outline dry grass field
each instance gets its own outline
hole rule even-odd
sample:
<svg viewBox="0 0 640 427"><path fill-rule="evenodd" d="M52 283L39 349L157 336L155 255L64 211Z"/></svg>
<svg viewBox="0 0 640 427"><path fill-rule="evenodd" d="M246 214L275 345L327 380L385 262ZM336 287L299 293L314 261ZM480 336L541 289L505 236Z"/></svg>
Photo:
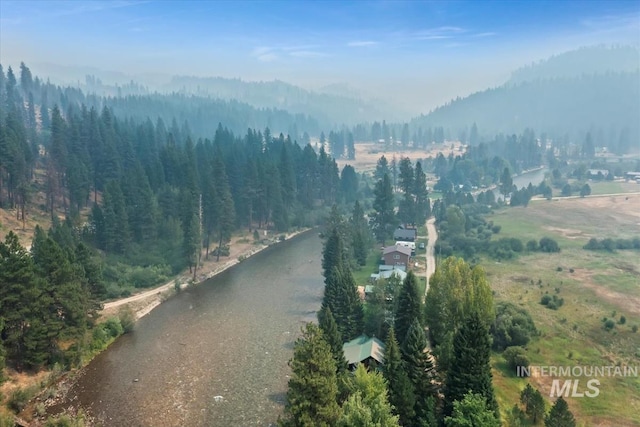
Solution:
<svg viewBox="0 0 640 427"><path fill-rule="evenodd" d="M625 238L640 237L640 194L532 202L527 208L505 208L487 218L502 226L499 237L516 237L526 241L546 236L556 239L562 250L556 254L535 253L522 255L515 260L499 262L485 258L481 261L487 272L497 301L510 301L527 309L534 319L541 335L527 345L527 355L533 365L562 366L640 366L640 332L634 332L633 326L640 327L640 253L632 250L610 252L584 250L584 246L590 238ZM600 379L600 394L594 398L569 398L568 402L581 426L640 426L640 377L606 377ZM507 409L518 401L518 394L527 381L509 374L501 357L497 355L494 359L494 378L501 407ZM546 293L564 298L564 304L556 311L540 305L541 297ZM529 379L548 399L551 389L552 377L537 377ZM611 331L604 328L604 319L616 321ZM587 379L582 379L583 392Z"/></svg>

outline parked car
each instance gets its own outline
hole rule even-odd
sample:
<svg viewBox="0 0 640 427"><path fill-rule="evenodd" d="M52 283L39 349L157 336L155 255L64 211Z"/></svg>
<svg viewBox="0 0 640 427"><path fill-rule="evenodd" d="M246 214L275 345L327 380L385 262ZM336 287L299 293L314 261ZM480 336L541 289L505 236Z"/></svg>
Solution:
<svg viewBox="0 0 640 427"><path fill-rule="evenodd" d="M425 249L425 244L426 243L423 242L419 243L419 249Z"/></svg>

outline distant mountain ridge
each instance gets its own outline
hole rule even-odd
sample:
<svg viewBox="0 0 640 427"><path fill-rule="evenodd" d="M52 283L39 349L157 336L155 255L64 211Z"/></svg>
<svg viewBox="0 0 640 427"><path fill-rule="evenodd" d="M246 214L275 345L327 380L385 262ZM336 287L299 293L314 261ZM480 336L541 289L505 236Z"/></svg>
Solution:
<svg viewBox="0 0 640 427"><path fill-rule="evenodd" d="M341 94L335 89L341 85L331 86L318 92L305 89L279 80L254 82L220 77L210 77L174 76L168 84L164 85L163 90L194 94L202 96L209 96L224 99L233 99L261 108L275 108L282 109L294 114L304 114L312 116L322 123L326 123L332 127L338 126L342 124L351 125L366 121L380 120L391 117L400 119L392 108L381 108L382 103L376 103L364 100L356 95L353 91L346 91Z"/></svg>
<svg viewBox="0 0 640 427"><path fill-rule="evenodd" d="M412 128L442 126L453 131L461 131L476 123L481 133L487 135L498 133L519 133L530 127L539 133L544 132L555 137L568 137L580 141L588 131L596 131L606 136L602 138L602 145L618 143L619 135L624 134L626 139L637 142L640 137L640 60L633 62L639 50L632 48L609 48L595 47L582 49L553 57L548 60L516 71L508 82L501 86L472 94L464 98L459 98L424 115L414 118L411 122ZM610 62L600 65L596 64L608 58ZM590 51L595 57L587 60Z"/></svg>
<svg viewBox="0 0 640 427"><path fill-rule="evenodd" d="M591 46L563 53L518 69L513 72L507 84L515 85L529 81L549 79L579 77L583 75L602 74L614 72L636 72L640 67L640 52L637 47L629 46Z"/></svg>

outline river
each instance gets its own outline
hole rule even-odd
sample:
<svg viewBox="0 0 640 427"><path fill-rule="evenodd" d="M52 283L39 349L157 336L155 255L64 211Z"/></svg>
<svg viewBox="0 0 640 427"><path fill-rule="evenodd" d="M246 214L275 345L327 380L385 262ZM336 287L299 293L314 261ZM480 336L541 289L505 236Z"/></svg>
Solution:
<svg viewBox="0 0 640 427"><path fill-rule="evenodd" d="M81 406L105 426L266 426L274 424L282 412L290 369L287 364L293 353L293 344L304 322L313 320L320 305L324 287L321 272L321 242L316 232L309 232L269 248L202 284L183 291L160 306L138 322L133 333L123 336L82 370L61 407Z"/></svg>
<svg viewBox="0 0 640 427"><path fill-rule="evenodd" d="M530 183L534 186L538 186L544 179L548 168L542 168L531 171L523 173L519 175L513 177L513 183L519 190L523 187L527 187ZM496 200L503 197L498 187L494 191Z"/></svg>

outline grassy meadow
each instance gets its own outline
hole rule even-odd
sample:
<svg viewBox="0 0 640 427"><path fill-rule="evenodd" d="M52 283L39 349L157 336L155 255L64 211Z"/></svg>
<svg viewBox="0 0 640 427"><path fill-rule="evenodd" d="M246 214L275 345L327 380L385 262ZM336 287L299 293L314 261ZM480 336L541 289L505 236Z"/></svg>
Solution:
<svg viewBox="0 0 640 427"><path fill-rule="evenodd" d="M545 236L555 239L561 247L561 253L524 253L512 260L499 262L482 258L481 263L486 270L497 301L510 301L528 309L541 335L527 345L527 355L532 365L587 366L640 366L640 332L634 332L633 327L640 327L640 254L636 251L589 251L582 248L590 238L628 238L640 236L640 195L631 195L552 201L534 201L525 208L505 208L486 218L503 227L497 237L516 237L525 242ZM600 394L594 398L567 398L569 405L581 426L640 426L640 377L608 378L598 378ZM504 412L518 402L520 391L529 380L549 401L552 377L516 378L509 372L502 357L497 354L494 358L494 379L498 398ZM557 310L548 309L539 303L545 293L563 298L565 303ZM608 331L604 326L605 319L612 319L616 325ZM581 378L579 391L586 391L586 378Z"/></svg>

